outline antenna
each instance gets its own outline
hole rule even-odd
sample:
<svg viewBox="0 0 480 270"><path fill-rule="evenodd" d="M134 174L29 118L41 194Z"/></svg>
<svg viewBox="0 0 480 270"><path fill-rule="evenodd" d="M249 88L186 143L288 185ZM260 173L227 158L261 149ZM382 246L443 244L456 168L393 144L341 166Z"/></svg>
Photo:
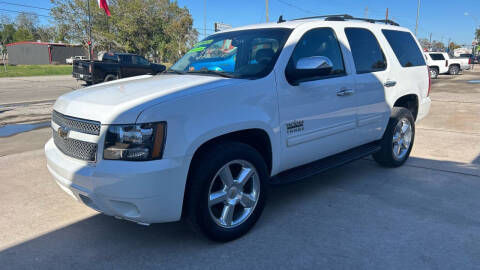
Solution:
<svg viewBox="0 0 480 270"><path fill-rule="evenodd" d="M280 15L279 19L278 19L277 23L281 23L286 22L286 21L287 20L283 19L283 15Z"/></svg>

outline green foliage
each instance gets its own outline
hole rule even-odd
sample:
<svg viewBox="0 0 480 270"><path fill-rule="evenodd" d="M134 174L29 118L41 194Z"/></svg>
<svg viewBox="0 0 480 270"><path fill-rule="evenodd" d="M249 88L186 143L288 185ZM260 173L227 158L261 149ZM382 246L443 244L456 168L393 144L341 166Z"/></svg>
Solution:
<svg viewBox="0 0 480 270"><path fill-rule="evenodd" d="M107 18L103 9L98 8L97 0L90 0L90 6L92 22L92 39L95 51L118 51L135 53L155 58L162 62L174 62L192 46L197 40L198 32L192 28L193 22L192 16L186 8L180 8L176 1L162 0L110 0L109 5L112 16ZM88 35L88 17L87 0L51 0L54 6L51 10L51 14L59 25L63 25L69 31L65 31L65 38L71 41L86 44Z"/></svg>
<svg viewBox="0 0 480 270"><path fill-rule="evenodd" d="M454 42L450 42L449 46L448 47L450 51L452 51L456 49L462 47Z"/></svg>
<svg viewBox="0 0 480 270"><path fill-rule="evenodd" d="M14 42L31 41L33 41L33 36L31 32L27 29L21 28L16 31L14 35Z"/></svg>
<svg viewBox="0 0 480 270"><path fill-rule="evenodd" d="M475 32L475 37L477 41L480 41L480 28L477 28Z"/></svg>
<svg viewBox="0 0 480 270"><path fill-rule="evenodd" d="M34 76L57 75L67 75L71 74L72 70L72 65L19 65L17 66L8 66L7 72L2 68L0 68L0 77L9 77L30 76Z"/></svg>

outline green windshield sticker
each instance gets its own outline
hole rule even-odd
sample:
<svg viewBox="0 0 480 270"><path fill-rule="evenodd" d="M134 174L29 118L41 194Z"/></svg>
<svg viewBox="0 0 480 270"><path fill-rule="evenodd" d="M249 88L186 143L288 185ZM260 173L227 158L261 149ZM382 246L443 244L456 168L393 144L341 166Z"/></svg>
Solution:
<svg viewBox="0 0 480 270"><path fill-rule="evenodd" d="M202 51L206 49L206 47L198 47L194 48L187 52L189 53L194 52L198 52Z"/></svg>
<svg viewBox="0 0 480 270"><path fill-rule="evenodd" d="M212 40L205 40L207 41L203 41L196 44L193 46L196 47L202 45L206 45L211 43L214 41Z"/></svg>

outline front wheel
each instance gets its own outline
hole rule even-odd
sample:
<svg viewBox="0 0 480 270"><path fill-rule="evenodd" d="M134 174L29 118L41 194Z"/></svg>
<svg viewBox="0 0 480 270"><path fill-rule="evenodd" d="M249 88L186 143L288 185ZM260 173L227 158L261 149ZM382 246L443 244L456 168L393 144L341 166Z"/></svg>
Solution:
<svg viewBox="0 0 480 270"><path fill-rule="evenodd" d="M235 239L247 233L253 226L260 216L264 207L266 196L266 182L268 178L268 172L267 167L261 155L253 148L246 144L235 142L223 142L210 148L194 160L188 182L186 213L187 219L194 229L197 229L213 240L223 242Z"/></svg>
<svg viewBox="0 0 480 270"><path fill-rule="evenodd" d="M381 165L387 167L397 167L402 165L409 157L413 145L415 132L415 123L412 114L408 109L400 107L393 107L390 119L381 142L381 150L373 154L374 160Z"/></svg>

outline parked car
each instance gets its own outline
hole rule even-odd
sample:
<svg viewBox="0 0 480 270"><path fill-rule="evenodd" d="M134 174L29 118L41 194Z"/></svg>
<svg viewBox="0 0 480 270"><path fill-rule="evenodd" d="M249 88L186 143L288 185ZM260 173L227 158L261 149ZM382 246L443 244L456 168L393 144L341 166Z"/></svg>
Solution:
<svg viewBox="0 0 480 270"><path fill-rule="evenodd" d="M146 60L143 56L125 53L104 53L101 61L95 60L83 60L74 61L72 75L73 77L91 84L102 82L110 81L123 78L148 74L157 74L163 72L166 68L164 65L151 63Z"/></svg>
<svg viewBox="0 0 480 270"><path fill-rule="evenodd" d="M72 63L76 60L84 60L88 59L84 56L73 56L71 57L66 59L66 64L74 64Z"/></svg>
<svg viewBox="0 0 480 270"><path fill-rule="evenodd" d="M446 74L457 75L461 70L465 70L470 69L469 61L465 58L451 58L448 53L442 52L429 52L425 54L430 72L430 76L434 79L438 77L439 74Z"/></svg>
<svg viewBox="0 0 480 270"><path fill-rule="evenodd" d="M385 167L399 167L408 159L414 140L416 122L428 115L431 102L429 72L419 44L410 30L384 20L366 22L347 16L336 16L323 19L301 19L234 28L213 34L195 46L165 73L124 79L88 87L65 94L55 102L52 117L53 137L44 145L48 168L61 188L77 200L100 212L144 225L185 219L195 228L216 241L230 241L248 232L259 218L266 202L267 185L299 180L371 154L376 162ZM210 68L222 53L225 42L234 47L234 70L221 70Z"/></svg>

